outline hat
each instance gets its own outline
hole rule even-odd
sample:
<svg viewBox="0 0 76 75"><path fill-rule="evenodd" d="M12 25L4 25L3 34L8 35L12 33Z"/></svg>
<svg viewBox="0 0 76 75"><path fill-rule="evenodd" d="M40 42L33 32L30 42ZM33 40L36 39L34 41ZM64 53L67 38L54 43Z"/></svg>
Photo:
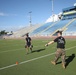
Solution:
<svg viewBox="0 0 76 75"><path fill-rule="evenodd" d="M29 33L26 33L26 35L27 37Z"/></svg>
<svg viewBox="0 0 76 75"><path fill-rule="evenodd" d="M58 33L62 34L62 31L57 30L59 31L55 32Z"/></svg>

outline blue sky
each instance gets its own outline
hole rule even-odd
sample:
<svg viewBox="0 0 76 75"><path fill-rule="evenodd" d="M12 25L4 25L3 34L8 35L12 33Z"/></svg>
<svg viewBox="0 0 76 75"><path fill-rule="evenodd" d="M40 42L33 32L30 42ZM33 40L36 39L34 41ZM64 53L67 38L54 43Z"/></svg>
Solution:
<svg viewBox="0 0 76 75"><path fill-rule="evenodd" d="M28 25L29 25L29 12L32 11L32 24L42 23L46 21L52 14L52 7L51 0L0 0L0 31L3 30L10 31L14 31L22 27L24 27ZM74 5L75 2L76 4L76 0L54 0L54 13L57 14L61 12L63 8L69 7Z"/></svg>

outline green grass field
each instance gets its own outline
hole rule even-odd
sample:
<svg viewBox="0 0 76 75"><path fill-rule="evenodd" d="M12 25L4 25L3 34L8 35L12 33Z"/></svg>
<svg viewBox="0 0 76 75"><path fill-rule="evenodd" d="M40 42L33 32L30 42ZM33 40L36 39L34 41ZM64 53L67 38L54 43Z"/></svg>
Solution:
<svg viewBox="0 0 76 75"><path fill-rule="evenodd" d="M28 53L30 54L26 55L26 51L24 47L25 43L25 41L23 40L9 40L3 39L5 40L0 40L0 75L76 75L76 63L75 65L76 61L76 56L75 58L76 52L76 40L68 40L67 38L66 43L66 58L67 64L66 69L64 69L62 68L61 59L58 60L58 64L57 65L53 65L51 64L51 60L53 60L55 55L54 54L55 50L56 52L56 44L53 44L49 46L45 49L44 45L50 40L33 40L33 42L32 42L34 47L33 48L33 53ZM17 65L16 66L16 62L17 60L19 64Z"/></svg>

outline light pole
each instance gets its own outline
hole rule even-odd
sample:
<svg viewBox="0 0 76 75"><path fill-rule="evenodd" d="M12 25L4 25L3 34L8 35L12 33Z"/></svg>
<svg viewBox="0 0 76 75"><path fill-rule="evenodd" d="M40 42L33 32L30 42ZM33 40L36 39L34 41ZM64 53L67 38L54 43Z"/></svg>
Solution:
<svg viewBox="0 0 76 75"><path fill-rule="evenodd" d="M32 20L31 15L32 11L29 12L30 16L29 23L31 27L32 24Z"/></svg>
<svg viewBox="0 0 76 75"><path fill-rule="evenodd" d="M54 0L50 0L52 1L52 11L53 21L54 23Z"/></svg>

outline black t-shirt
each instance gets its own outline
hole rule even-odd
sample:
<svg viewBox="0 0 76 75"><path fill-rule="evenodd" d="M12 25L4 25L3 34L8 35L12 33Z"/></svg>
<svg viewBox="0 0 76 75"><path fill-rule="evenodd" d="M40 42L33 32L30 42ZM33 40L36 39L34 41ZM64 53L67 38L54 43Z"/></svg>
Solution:
<svg viewBox="0 0 76 75"><path fill-rule="evenodd" d="M57 42L57 48L61 48L64 49L65 47L65 40L61 35L59 38L58 36L55 40L54 38L54 42Z"/></svg>
<svg viewBox="0 0 76 75"><path fill-rule="evenodd" d="M30 37L26 37L26 43L31 43L31 38Z"/></svg>

